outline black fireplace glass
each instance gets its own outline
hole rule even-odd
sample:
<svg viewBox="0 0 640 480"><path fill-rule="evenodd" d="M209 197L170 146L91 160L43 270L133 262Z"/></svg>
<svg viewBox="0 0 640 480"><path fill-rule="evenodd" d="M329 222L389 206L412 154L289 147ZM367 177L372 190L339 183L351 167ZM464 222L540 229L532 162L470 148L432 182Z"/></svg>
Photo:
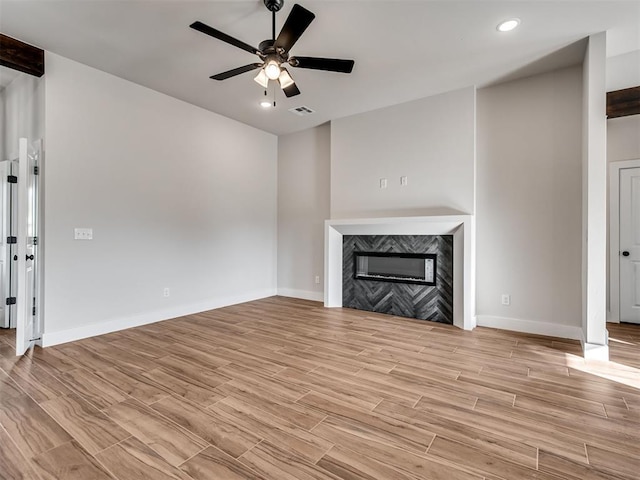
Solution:
<svg viewBox="0 0 640 480"><path fill-rule="evenodd" d="M354 279L369 280L428 285L436 285L436 254L381 252L354 252Z"/></svg>

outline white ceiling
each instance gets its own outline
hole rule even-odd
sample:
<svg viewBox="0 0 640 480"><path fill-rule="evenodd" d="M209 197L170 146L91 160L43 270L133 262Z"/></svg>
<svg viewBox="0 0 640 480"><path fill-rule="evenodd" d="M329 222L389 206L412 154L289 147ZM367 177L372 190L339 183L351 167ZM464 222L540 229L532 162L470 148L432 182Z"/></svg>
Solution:
<svg viewBox="0 0 640 480"><path fill-rule="evenodd" d="M356 62L352 75L289 68L302 94L289 100L278 90L276 109L263 110L257 104L264 94L250 72L218 83L208 76L256 61L257 57L188 28L197 19L254 46L270 36L270 14L260 0L209 1L167 0L124 1L112 0L39 1L23 0L0 0L0 32L269 132L280 134L301 130L338 118L475 84L481 86L520 74L531 74L530 64L544 65L543 58L593 33L608 30L607 56L612 57L640 50L640 0L634 1L436 1L296 0L317 15L315 20L293 48L292 55L352 58ZM517 30L506 34L495 31L499 21L518 16L523 22ZM317 112L305 118L291 114L288 108L306 105ZM277 19L278 32L295 1L287 0ZM575 54L554 57L566 63L576 62Z"/></svg>

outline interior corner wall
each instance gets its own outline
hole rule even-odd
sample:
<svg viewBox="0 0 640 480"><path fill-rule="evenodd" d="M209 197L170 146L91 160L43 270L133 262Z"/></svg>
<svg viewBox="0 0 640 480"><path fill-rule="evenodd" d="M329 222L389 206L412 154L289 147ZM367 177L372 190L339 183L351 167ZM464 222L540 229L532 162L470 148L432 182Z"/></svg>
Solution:
<svg viewBox="0 0 640 480"><path fill-rule="evenodd" d="M581 312L581 153L582 69L577 66L510 82L478 90L477 213L476 218L477 320L480 325L575 338L580 338ZM501 301L503 293L511 296L511 304L505 307Z"/></svg>
<svg viewBox="0 0 640 480"><path fill-rule="evenodd" d="M331 219L451 214L473 214L475 207L475 87L458 90L336 120L331 122ZM407 176L407 186L401 186L400 176ZM387 188L380 188L381 178L387 178Z"/></svg>
<svg viewBox="0 0 640 480"><path fill-rule="evenodd" d="M45 189L45 266L44 345L49 345L271 295L276 293L277 217L277 137L111 75L47 52L46 96ZM93 241L73 240L75 227L93 228ZM164 288L170 288L170 297L163 296Z"/></svg>
<svg viewBox="0 0 640 480"><path fill-rule="evenodd" d="M278 294L318 301L323 301L324 269L324 221L329 218L330 174L330 123L292 134L280 136L278 140ZM319 282L314 282L317 275Z"/></svg>
<svg viewBox="0 0 640 480"><path fill-rule="evenodd" d="M582 162L582 312L582 331L585 356L592 358L608 359L606 321L606 296L607 278L606 274L607 242L607 165L606 138L607 134L606 113L606 33L590 35L583 65Z"/></svg>

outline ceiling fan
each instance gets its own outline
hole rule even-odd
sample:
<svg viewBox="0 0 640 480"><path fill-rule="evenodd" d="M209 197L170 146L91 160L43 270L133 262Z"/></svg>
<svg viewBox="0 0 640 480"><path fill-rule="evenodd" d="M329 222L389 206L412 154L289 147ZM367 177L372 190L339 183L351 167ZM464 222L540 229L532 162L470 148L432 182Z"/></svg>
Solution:
<svg viewBox="0 0 640 480"><path fill-rule="evenodd" d="M283 65L287 64L293 67L345 73L351 73L355 62L351 60L311 57L297 57L289 55L290 50L316 16L311 12L298 4L294 5L281 30L276 39L275 30L275 23L276 14L283 6L285 0L263 0L267 9L272 12L272 38L262 41L258 49L201 22L197 21L190 25L191 28L258 56L261 61L243 66L209 77L220 81L260 68L260 73L253 79L266 89L270 80L277 81L287 97L291 97L301 93L288 71Z"/></svg>

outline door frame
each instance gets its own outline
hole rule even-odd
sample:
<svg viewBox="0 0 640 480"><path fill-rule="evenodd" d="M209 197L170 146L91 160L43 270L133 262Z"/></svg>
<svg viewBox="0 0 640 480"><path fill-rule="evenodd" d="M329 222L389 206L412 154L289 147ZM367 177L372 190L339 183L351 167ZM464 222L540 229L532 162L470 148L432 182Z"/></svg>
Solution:
<svg viewBox="0 0 640 480"><path fill-rule="evenodd" d="M609 216L609 313L607 321L611 323L620 323L620 266L619 262L620 254L619 246L620 238L619 224L620 206L619 202L620 190L620 171L624 169L633 168L640 168L640 159L617 161L609 163L609 197L610 201Z"/></svg>
<svg viewBox="0 0 640 480"><path fill-rule="evenodd" d="M33 344L42 348L42 339L44 331L44 233L44 177L46 165L45 158L45 146L43 138L39 138L32 143L39 149L38 173L36 181L37 182L38 196L36 208L38 212L36 232L37 236L37 252L36 273L38 280L36 287L36 293L37 301L36 306L37 312L35 325L37 337Z"/></svg>

